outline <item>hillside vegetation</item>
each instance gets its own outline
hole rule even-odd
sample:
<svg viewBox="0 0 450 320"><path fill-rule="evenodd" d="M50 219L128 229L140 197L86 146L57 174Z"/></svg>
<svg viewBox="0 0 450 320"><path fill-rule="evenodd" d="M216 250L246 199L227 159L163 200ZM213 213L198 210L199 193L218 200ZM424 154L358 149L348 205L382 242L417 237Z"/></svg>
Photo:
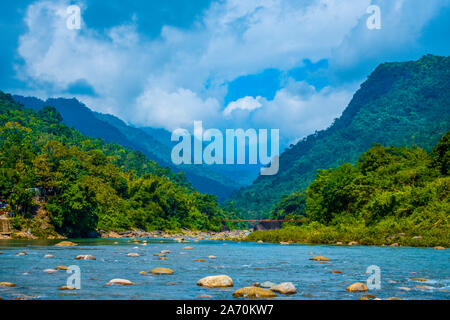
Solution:
<svg viewBox="0 0 450 320"><path fill-rule="evenodd" d="M416 145L429 152L437 142L450 128L450 57L443 57L428 55L417 61L398 63L386 63L379 66L361 86L340 118L335 120L328 129L318 132L305 138L284 152L280 158L280 172L274 176L260 176L250 187L242 189L231 198L246 218L267 218L270 212L282 198L296 192L303 192L315 177L318 169L335 168L346 162L355 163L361 154L370 148L375 142L385 146L411 146ZM290 202L299 200L291 197L284 200Z"/></svg>
<svg viewBox="0 0 450 320"><path fill-rule="evenodd" d="M296 219L301 221L294 223L284 223L284 228L274 231L252 233L248 239L278 242L285 241L320 243L328 243L357 241L361 244L395 244L418 246L450 246L450 226L449 222L450 208L450 131L441 139L430 154L418 147L384 147L379 144L375 145L361 156L355 165L348 163L342 165L335 169L320 170L316 178L304 192L298 192L284 198L272 212L272 219Z"/></svg>
<svg viewBox="0 0 450 320"><path fill-rule="evenodd" d="M94 112L75 98L71 99L62 98L42 100L34 97L25 97L14 94L13 99L28 108L38 111L48 105L55 107L63 118L63 123L75 129L88 136L98 138L110 143L116 143L131 149L141 151L147 158L157 162L160 166L169 167L175 172L184 172L187 179L195 188L201 192L210 193L216 195L222 201L241 186L250 184L253 180L242 183L238 180L239 175L233 177L216 170L217 166L193 165L174 165L171 160L171 151L175 143L171 142L171 133L163 129L144 128L144 129L134 127L127 124L118 118L112 115Z"/></svg>
<svg viewBox="0 0 450 320"><path fill-rule="evenodd" d="M37 112L17 104L10 95L0 92L0 196L2 201L7 202L15 213L13 221L16 229L26 230L34 226L32 219L36 213L37 205L47 211L52 225L58 233L69 236L87 236L97 229L110 230L129 230L135 228L150 230L160 229L171 230L182 228L210 230L218 230L221 226L220 218L226 214L219 208L215 196L200 193L187 183L183 174L175 174L167 168L160 167L156 162L148 160L143 153L125 148L119 145L106 143L101 140L86 136L62 123L62 117L54 107L46 106ZM39 233L43 230L31 230Z"/></svg>

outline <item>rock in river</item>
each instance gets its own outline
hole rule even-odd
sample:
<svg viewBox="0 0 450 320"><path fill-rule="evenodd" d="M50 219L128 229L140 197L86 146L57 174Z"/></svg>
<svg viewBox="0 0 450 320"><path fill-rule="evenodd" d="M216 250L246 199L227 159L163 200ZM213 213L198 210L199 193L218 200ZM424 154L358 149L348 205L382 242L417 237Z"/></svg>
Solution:
<svg viewBox="0 0 450 320"><path fill-rule="evenodd" d="M239 289L233 293L233 297L237 298L241 297L248 298L268 298L277 297L277 293L276 295L273 291L267 289L256 287L246 287Z"/></svg>
<svg viewBox="0 0 450 320"><path fill-rule="evenodd" d="M342 271L338 270L331 270L331 273L336 274L342 274Z"/></svg>
<svg viewBox="0 0 450 320"><path fill-rule="evenodd" d="M55 269L45 269L44 272L50 274L56 273L59 271Z"/></svg>
<svg viewBox="0 0 450 320"><path fill-rule="evenodd" d="M276 285L275 283L268 281L264 281L266 282L261 283L259 286L263 288L271 288Z"/></svg>
<svg viewBox="0 0 450 320"><path fill-rule="evenodd" d="M233 279L226 275L217 275L215 276L208 276L201 279L197 282L197 285L210 288L232 287L233 287Z"/></svg>
<svg viewBox="0 0 450 320"><path fill-rule="evenodd" d="M70 286L62 286L57 289L59 290L74 290L77 288Z"/></svg>
<svg viewBox="0 0 450 320"><path fill-rule="evenodd" d="M278 292L282 294L295 294L297 291L295 287L292 282L284 282L286 283L281 283L270 288L270 290L275 291L273 292Z"/></svg>
<svg viewBox="0 0 450 320"><path fill-rule="evenodd" d="M326 257L322 256L316 256L311 258L308 260L319 261L330 261L330 259Z"/></svg>
<svg viewBox="0 0 450 320"><path fill-rule="evenodd" d="M189 246L188 246L183 248L185 250L191 250L194 248Z"/></svg>
<svg viewBox="0 0 450 320"><path fill-rule="evenodd" d="M77 246L77 244L69 241L64 241L60 242L54 246L62 246L66 247L71 246Z"/></svg>
<svg viewBox="0 0 450 320"><path fill-rule="evenodd" d="M15 287L16 285L16 284L8 282L0 282L0 287Z"/></svg>
<svg viewBox="0 0 450 320"><path fill-rule="evenodd" d="M77 260L96 260L96 258L94 256L90 255L79 255L74 258Z"/></svg>
<svg viewBox="0 0 450 320"><path fill-rule="evenodd" d="M364 292L368 291L368 290L367 286L362 283L355 283L346 288L347 291L352 292Z"/></svg>
<svg viewBox="0 0 450 320"><path fill-rule="evenodd" d="M51 254L48 254L44 255L44 258L51 258L55 257Z"/></svg>
<svg viewBox="0 0 450 320"><path fill-rule="evenodd" d="M121 279L117 278L109 281L106 285L132 285L135 284L126 279Z"/></svg>
<svg viewBox="0 0 450 320"><path fill-rule="evenodd" d="M130 257L138 257L141 256L137 253L128 253L127 256Z"/></svg>
<svg viewBox="0 0 450 320"><path fill-rule="evenodd" d="M58 266L54 269L59 270L67 270L70 269L66 266Z"/></svg>
<svg viewBox="0 0 450 320"><path fill-rule="evenodd" d="M174 273L174 271L172 269L168 268L159 268L159 267L151 270L150 273L158 275L169 275Z"/></svg>
<svg viewBox="0 0 450 320"><path fill-rule="evenodd" d="M446 248L441 246L437 246L433 248L436 250L445 250Z"/></svg>

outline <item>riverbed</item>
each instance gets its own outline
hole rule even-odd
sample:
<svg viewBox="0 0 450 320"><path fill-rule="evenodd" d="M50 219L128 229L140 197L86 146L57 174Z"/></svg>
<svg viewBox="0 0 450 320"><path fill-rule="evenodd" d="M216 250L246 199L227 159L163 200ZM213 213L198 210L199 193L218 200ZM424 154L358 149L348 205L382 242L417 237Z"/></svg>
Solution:
<svg viewBox="0 0 450 320"><path fill-rule="evenodd" d="M39 300L58 299L208 299L233 299L232 294L236 289L267 281L275 283L292 282L298 290L294 295L278 295L277 299L319 300L336 299L357 300L367 293L381 299L394 297L404 299L433 299L446 300L450 298L450 250L435 250L431 248L311 245L297 244L283 245L277 244L245 242L200 240L183 243L161 238L135 239L70 239L79 246L71 247L54 247L58 241L38 241L0 240L0 282L12 282L16 287L0 287L0 297L4 299L35 299ZM367 267L376 265L380 268L380 289L372 289L367 292L352 293L345 291L347 287L356 282L366 282L370 274L366 273ZM80 267L81 289L62 291L57 289L65 285L70 274L63 270L49 274L43 270L74 265ZM234 286L230 288L212 289L197 286L197 280L210 275L229 275L233 280ZM156 267L170 268L175 272L171 275L153 275L147 272ZM127 286L114 285L106 286L107 282L115 278L127 279L135 284ZM97 260L74 260L77 255L93 255ZM309 260L314 256L325 256L331 260L323 262ZM154 254L169 249L164 261ZM128 253L139 253L138 257L128 257ZM23 251L27 255L16 255ZM183 249L189 245L193 249ZM51 258L43 257L51 254Z"/></svg>

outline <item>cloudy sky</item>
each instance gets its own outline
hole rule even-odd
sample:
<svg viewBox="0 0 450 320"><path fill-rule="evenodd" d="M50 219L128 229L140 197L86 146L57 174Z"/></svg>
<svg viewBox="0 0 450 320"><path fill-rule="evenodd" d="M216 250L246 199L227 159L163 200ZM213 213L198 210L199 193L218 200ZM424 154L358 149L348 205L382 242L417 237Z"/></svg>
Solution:
<svg viewBox="0 0 450 320"><path fill-rule="evenodd" d="M18 0L0 2L0 90L43 98L59 96L76 97L96 111L113 114L136 126L149 126L171 130L179 127L191 129L195 120L202 120L205 127L228 128L278 128L285 144L328 126L345 108L354 92L376 66L381 62L415 60L428 53L450 55L450 0L224 0L220 1L200 0L143 1L57 0ZM67 7L74 4L81 8L81 30L67 29ZM381 10L381 29L368 30L366 21L370 16L366 9L371 5L378 5Z"/></svg>

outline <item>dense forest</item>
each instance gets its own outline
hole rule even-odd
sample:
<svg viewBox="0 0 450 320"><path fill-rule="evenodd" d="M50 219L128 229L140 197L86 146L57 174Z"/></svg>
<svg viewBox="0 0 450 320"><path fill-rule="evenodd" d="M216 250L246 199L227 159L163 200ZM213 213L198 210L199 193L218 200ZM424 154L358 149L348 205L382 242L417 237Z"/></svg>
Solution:
<svg viewBox="0 0 450 320"><path fill-rule="evenodd" d="M450 58L428 55L417 61L397 63L385 63L379 66L361 86L340 118L335 120L329 128L308 136L280 155L280 172L273 176L260 176L249 188L244 188L232 197L236 207L241 210L243 215L250 218L267 218L269 213L284 196L283 201L286 205L304 201L302 193L314 179L318 169L335 168L346 162L355 163L360 155L371 147L375 141L385 146L418 146L429 152L437 142L450 128L450 114L449 110L450 92Z"/></svg>
<svg viewBox="0 0 450 320"><path fill-rule="evenodd" d="M222 224L221 219L226 215L234 217L232 210L225 212L219 207L215 196L199 193L186 180L183 173L175 174L169 169L159 166L156 162L148 160L141 152L131 150L116 144L106 143L102 140L88 137L62 123L62 117L54 107L47 106L37 111L26 108L14 101L10 95L0 91L0 196L14 214L13 223L15 228L25 230L30 228L33 233L43 236L52 230L42 230L32 219L38 211L49 217L52 226L58 233L69 236L87 236L97 229L110 230L129 230L135 228L147 230L174 230L182 228L209 230L219 230Z"/></svg>
<svg viewBox="0 0 450 320"><path fill-rule="evenodd" d="M450 245L449 222L450 202L450 130L439 141L430 154L418 147L386 147L376 144L361 156L355 165L347 163L335 169L319 170L317 176L304 192L296 192L283 198L271 212L273 219L295 219L295 222L285 222L282 230L263 232L257 232L250 235L251 240L261 239L267 241L288 241L328 243L357 241L362 244L390 244L397 243L417 246Z"/></svg>

